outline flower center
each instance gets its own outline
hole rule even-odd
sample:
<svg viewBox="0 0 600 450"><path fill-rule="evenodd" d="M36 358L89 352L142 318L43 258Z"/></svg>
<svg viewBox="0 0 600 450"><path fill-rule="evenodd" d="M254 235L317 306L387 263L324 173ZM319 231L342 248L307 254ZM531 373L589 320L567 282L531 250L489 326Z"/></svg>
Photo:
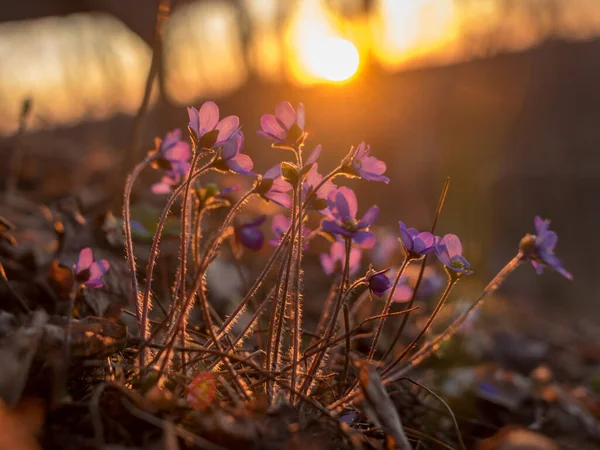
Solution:
<svg viewBox="0 0 600 450"><path fill-rule="evenodd" d="M354 220L350 219L346 219L343 223L343 228L350 232L356 232L357 230L357 222Z"/></svg>

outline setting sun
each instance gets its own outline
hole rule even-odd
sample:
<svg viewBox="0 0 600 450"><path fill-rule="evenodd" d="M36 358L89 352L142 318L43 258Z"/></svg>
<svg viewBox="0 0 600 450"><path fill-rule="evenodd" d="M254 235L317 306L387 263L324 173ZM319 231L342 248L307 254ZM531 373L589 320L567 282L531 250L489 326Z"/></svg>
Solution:
<svg viewBox="0 0 600 450"><path fill-rule="evenodd" d="M355 74L359 66L359 55L357 49L350 41L337 37L324 38L321 42L314 42L314 44L304 56L304 62L309 70L316 75L331 81L343 81L348 79Z"/></svg>
<svg viewBox="0 0 600 450"><path fill-rule="evenodd" d="M358 71L360 61L359 52L355 44L348 40L343 38L344 34L335 19L327 11L319 0L308 0L299 4L293 15L286 33L286 43L293 57L289 59L289 67L294 79L303 84L319 83L325 81L339 82L349 79Z"/></svg>

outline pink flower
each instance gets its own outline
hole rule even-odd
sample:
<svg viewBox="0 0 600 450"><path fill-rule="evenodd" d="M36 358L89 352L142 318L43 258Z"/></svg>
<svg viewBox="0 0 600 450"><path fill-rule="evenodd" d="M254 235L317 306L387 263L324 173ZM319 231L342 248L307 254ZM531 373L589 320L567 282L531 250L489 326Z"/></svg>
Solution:
<svg viewBox="0 0 600 450"><path fill-rule="evenodd" d="M305 115L303 104L299 104L296 112L289 102L283 101L276 106L275 115L269 114L261 116L261 124L262 130L258 134L274 141L275 144L295 144L297 139L304 133ZM290 133L291 129L296 132Z"/></svg>
<svg viewBox="0 0 600 450"><path fill-rule="evenodd" d="M110 266L109 261L102 259L103 260L94 261L93 250L88 247L81 250L77 261L74 267L75 278L76 282L84 285L89 288L101 288L104 284L101 278L108 270Z"/></svg>
<svg viewBox="0 0 600 450"><path fill-rule="evenodd" d="M204 144L207 148L211 148L216 145L220 145L229 139L234 132L238 130L239 126L239 118L236 116L228 116L219 121L219 109L215 102L208 101L203 104L199 110L193 107L188 107L189 127L195 134L196 139L201 143L204 136L214 131L216 136L212 136L212 139L208 139Z"/></svg>

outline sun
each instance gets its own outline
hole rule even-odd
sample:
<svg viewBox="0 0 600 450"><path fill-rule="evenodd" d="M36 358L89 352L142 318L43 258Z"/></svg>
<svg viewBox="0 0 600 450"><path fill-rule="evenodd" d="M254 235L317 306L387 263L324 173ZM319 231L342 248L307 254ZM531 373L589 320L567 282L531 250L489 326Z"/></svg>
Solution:
<svg viewBox="0 0 600 450"><path fill-rule="evenodd" d="M339 37L326 37L318 42L314 42L309 51L306 52L304 56L306 68L316 76L332 81L337 82L346 80L353 76L357 71L359 66L360 60L358 51L352 42Z"/></svg>
<svg viewBox="0 0 600 450"><path fill-rule="evenodd" d="M285 40L289 54L288 65L294 79L302 84L308 85L324 82L341 82L350 78L357 72L360 64L359 52L353 42L343 38L343 27L336 22L335 17L328 13L321 0L305 0L298 2L286 31Z"/></svg>

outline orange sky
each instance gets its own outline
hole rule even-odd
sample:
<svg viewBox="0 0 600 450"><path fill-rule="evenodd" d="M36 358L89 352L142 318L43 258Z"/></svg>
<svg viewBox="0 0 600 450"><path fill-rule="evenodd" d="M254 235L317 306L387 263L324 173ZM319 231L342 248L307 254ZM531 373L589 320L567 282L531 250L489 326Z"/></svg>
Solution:
<svg viewBox="0 0 600 450"><path fill-rule="evenodd" d="M375 61L387 70L396 71L412 67L442 64L489 56L500 51L523 49L536 44L550 35L571 39L586 39L600 33L600 2L596 0L572 0L556 3L557 10L531 8L536 2L521 0L510 10L501 10L499 0L480 0L462 3L454 0L377 0L372 16L367 17L356 11L345 16L325 8L323 0L303 0L291 5L287 21L278 33L278 0L245 0L241 3L248 9L255 29L250 46L248 58L244 57L236 16L237 12L231 4L216 0L181 6L172 15L165 41L167 94L172 102L186 105L200 98L225 96L244 83L250 70L265 79L275 82L285 80L300 84L343 82L368 61ZM133 113L140 101L150 57L150 48L120 22L106 15L79 14L71 16L0 24L0 94L0 134L7 135L15 131L22 99L30 96L35 99L35 115L30 126L37 128L72 123L84 119L100 119L118 113ZM343 4L348 12L359 3L351 0L337 0L327 4Z"/></svg>

